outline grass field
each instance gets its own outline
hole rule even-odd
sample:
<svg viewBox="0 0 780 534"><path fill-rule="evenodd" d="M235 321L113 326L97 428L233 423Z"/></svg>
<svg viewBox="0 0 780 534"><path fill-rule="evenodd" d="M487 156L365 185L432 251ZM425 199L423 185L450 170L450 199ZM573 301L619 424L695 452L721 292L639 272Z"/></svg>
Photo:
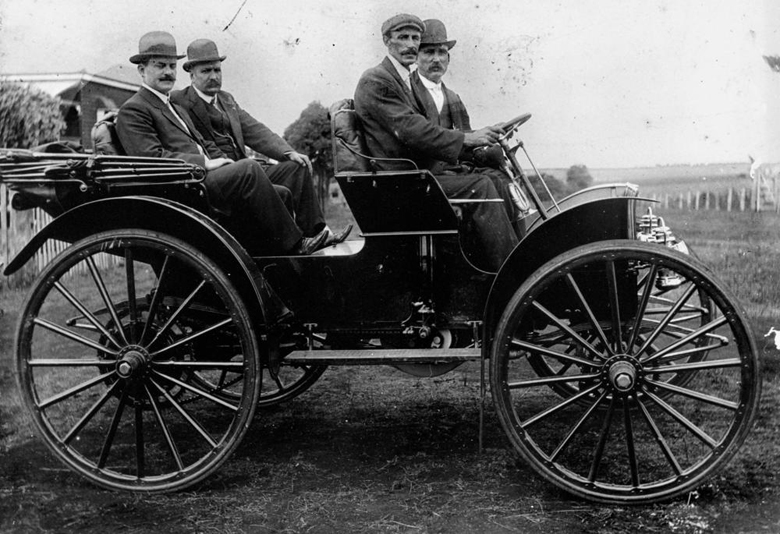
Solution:
<svg viewBox="0 0 780 534"><path fill-rule="evenodd" d="M133 496L96 489L58 463L36 437L22 409L14 382L13 333L23 297L20 291L2 291L0 298L0 532L361 532L469 533L474 532L618 533L649 532L780 532L780 417L779 353L764 335L771 327L780 327L780 217L770 213L656 211L727 286L745 309L763 358L764 390L759 418L742 449L725 470L685 498L658 505L636 507L595 505L570 498L542 479L512 453L490 405L487 410L484 453L477 453L479 409L479 367L470 363L435 379L416 379L391 368L330 368L310 390L282 407L260 410L242 445L215 476L191 490L171 495ZM327 215L336 228L349 219L348 213L332 210Z"/></svg>

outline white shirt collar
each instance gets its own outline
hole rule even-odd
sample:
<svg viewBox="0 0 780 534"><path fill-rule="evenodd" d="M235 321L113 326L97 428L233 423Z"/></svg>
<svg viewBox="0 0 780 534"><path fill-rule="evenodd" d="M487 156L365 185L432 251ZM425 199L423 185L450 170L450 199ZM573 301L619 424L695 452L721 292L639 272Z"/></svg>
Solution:
<svg viewBox="0 0 780 534"><path fill-rule="evenodd" d="M442 86L441 82L437 83L430 80L420 74L419 77L424 86L429 90L436 89L441 90Z"/></svg>
<svg viewBox="0 0 780 534"><path fill-rule="evenodd" d="M210 96L204 93L192 84L192 88L195 90L199 97L209 104L213 104L212 103L216 97L216 95L214 96Z"/></svg>
<svg viewBox="0 0 780 534"><path fill-rule="evenodd" d="M388 57L402 79L406 84L410 89L411 87L410 78L411 70L403 65L395 58L389 54L386 56Z"/></svg>
<svg viewBox="0 0 780 534"><path fill-rule="evenodd" d="M151 92L159 98L167 105L169 102L169 96L154 89L145 83L142 83L142 86Z"/></svg>

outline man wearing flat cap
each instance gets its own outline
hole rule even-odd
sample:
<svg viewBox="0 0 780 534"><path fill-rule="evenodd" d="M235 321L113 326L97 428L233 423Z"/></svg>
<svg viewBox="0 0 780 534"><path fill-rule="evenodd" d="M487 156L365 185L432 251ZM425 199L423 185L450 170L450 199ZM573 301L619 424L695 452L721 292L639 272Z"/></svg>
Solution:
<svg viewBox="0 0 780 534"><path fill-rule="evenodd" d="M388 54L380 64L362 73L355 92L354 105L364 130L366 144L371 156L377 158L402 158L414 161L419 168L436 170L438 162L457 163L462 154L477 147L495 144L502 130L495 125L475 131L465 131L442 127L428 117L424 106L413 92L410 67L416 62L425 23L415 15L399 14L386 21L382 26L382 35ZM484 201L465 205L464 212L470 219L483 252L479 267L496 272L517 243L517 237L501 204L485 201L500 198L491 180L479 174L434 174L448 198ZM379 167L385 170L409 169L408 164L402 161L390 162L378 160Z"/></svg>
<svg viewBox="0 0 780 534"><path fill-rule="evenodd" d="M281 198L257 161L248 159L235 162L224 155L217 146L202 137L183 108L171 103L168 95L175 83L177 60L185 56L177 54L174 37L167 32L155 31L143 35L139 42L139 53L130 58L131 63L136 64L143 83L138 92L123 104L118 113L116 125L117 134L126 153L131 156L174 158L203 167L207 171L204 183L208 193L210 204L228 217L225 223L236 235L240 235L251 253L310 254L323 246L328 235L324 229L315 237L304 237Z"/></svg>
<svg viewBox="0 0 780 534"><path fill-rule="evenodd" d="M351 230L351 225L336 234L327 227L312 182L312 166L308 157L295 151L287 142L241 108L231 94L222 90L222 63L227 57L220 55L216 43L207 39L197 39L187 47L187 59L182 68L190 74L191 85L184 89L170 92L171 101L187 110L195 126L203 137L217 145L226 156L236 161L248 158L246 146L281 163L263 168L270 181L291 191L295 220L306 236L314 236L326 228L328 235L326 246L344 241Z"/></svg>
<svg viewBox="0 0 780 534"><path fill-rule="evenodd" d="M467 132L472 131L468 111L458 94L449 88L442 82L442 78L447 71L450 61L450 51L458 41L448 39L446 26L439 19L428 19L424 21L425 29L422 35L416 62L417 68L411 75L412 92L424 108L424 114L435 124L444 128ZM489 177L503 200L510 221L518 220L520 213L509 190L512 183L508 175L499 169L503 161L503 152L497 145L488 149L482 147L475 150L465 151L460 155L458 163L453 165L443 161L435 162L431 168L431 173L469 173L482 174ZM524 232L522 225L516 229L516 233Z"/></svg>

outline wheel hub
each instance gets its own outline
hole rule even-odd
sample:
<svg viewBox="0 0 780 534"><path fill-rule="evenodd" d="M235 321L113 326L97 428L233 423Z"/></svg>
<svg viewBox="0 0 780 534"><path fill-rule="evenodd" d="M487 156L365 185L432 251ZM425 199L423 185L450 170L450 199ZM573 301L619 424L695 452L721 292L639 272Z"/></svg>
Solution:
<svg viewBox="0 0 780 534"><path fill-rule="evenodd" d="M145 351L137 347L131 347L122 352L121 358L117 361L116 368L117 374L124 379L129 379L142 373L147 368L148 357Z"/></svg>
<svg viewBox="0 0 780 534"><path fill-rule="evenodd" d="M626 355L618 355L608 361L604 368L603 378L613 391L620 393L626 394L636 390L641 373L641 366L633 357Z"/></svg>

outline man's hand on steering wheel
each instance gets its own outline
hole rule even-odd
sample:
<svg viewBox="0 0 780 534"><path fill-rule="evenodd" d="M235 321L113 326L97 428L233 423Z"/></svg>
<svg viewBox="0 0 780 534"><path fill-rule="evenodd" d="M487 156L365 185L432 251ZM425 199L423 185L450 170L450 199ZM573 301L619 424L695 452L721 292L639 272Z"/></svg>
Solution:
<svg viewBox="0 0 780 534"><path fill-rule="evenodd" d="M475 131L465 133L464 142L464 146L471 148L483 146L490 146L495 145L498 141L500 136L503 132L501 123L494 125L485 127Z"/></svg>

